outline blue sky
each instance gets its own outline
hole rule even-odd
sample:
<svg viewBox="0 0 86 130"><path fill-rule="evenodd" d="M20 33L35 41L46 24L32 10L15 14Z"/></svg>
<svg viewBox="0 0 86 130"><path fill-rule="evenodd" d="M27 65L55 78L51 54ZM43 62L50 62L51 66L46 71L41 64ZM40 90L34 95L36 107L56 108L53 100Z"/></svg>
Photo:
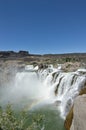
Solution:
<svg viewBox="0 0 86 130"><path fill-rule="evenodd" d="M16 51L21 50L27 50L31 53L37 54L36 53L42 54L49 53L61 53L82 52L86 52L86 0L0 0L0 50L12 50Z"/></svg>

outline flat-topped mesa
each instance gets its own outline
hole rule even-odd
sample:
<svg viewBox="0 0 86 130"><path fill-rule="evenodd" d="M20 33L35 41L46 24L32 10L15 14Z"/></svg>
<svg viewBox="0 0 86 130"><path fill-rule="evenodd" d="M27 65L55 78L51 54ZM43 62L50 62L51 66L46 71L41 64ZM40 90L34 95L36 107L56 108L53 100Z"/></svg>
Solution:
<svg viewBox="0 0 86 130"><path fill-rule="evenodd" d="M9 51L0 51L0 58L4 58L17 57L22 57L30 55L29 54L29 52L27 51L20 50L19 52Z"/></svg>
<svg viewBox="0 0 86 130"><path fill-rule="evenodd" d="M30 52L21 50L17 53L23 56L26 56L30 54L28 53Z"/></svg>

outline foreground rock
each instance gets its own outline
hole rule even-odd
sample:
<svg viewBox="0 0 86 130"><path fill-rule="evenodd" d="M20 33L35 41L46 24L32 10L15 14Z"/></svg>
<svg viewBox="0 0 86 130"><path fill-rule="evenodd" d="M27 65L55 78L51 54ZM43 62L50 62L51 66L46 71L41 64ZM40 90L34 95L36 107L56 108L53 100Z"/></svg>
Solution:
<svg viewBox="0 0 86 130"><path fill-rule="evenodd" d="M70 129L71 130L86 130L86 94L78 97L77 97L74 103L74 111L73 109L74 115L72 125Z"/></svg>

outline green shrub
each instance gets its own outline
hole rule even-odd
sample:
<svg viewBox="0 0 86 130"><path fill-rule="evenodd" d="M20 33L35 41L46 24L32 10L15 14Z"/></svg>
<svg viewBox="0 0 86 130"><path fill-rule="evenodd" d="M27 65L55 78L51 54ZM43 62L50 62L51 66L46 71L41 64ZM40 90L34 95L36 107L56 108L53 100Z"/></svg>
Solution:
<svg viewBox="0 0 86 130"><path fill-rule="evenodd" d="M36 115L36 117L34 117L30 125L29 126L28 125L26 129L25 125L26 121L28 113L27 113L24 111L19 112L17 117L16 113L12 110L12 109L11 105L7 105L6 109L2 109L0 106L0 130L41 130L44 124L43 125L44 116L42 115Z"/></svg>

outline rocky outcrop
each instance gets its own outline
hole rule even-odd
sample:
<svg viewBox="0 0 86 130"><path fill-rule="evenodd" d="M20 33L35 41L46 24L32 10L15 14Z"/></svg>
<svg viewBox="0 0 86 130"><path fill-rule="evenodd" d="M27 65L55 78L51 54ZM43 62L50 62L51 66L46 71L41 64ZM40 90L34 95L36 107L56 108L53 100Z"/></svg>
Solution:
<svg viewBox="0 0 86 130"><path fill-rule="evenodd" d="M28 51L24 51L22 50L18 52L10 51L0 51L0 58L6 58L15 57L19 57L28 56L29 54L29 52Z"/></svg>
<svg viewBox="0 0 86 130"><path fill-rule="evenodd" d="M86 94L86 86L85 84L85 88L82 89L79 94L80 95Z"/></svg>
<svg viewBox="0 0 86 130"><path fill-rule="evenodd" d="M42 64L39 64L39 69L44 69L48 68L48 65L44 64L40 63Z"/></svg>
<svg viewBox="0 0 86 130"><path fill-rule="evenodd" d="M77 62L72 63L74 62L66 62L62 65L62 69L67 72L71 71L69 72L74 71L75 71L79 68L80 68L81 65L82 67L81 63Z"/></svg>
<svg viewBox="0 0 86 130"><path fill-rule="evenodd" d="M66 129L67 130L86 130L85 124L86 122L86 88L85 88L81 90L78 97L75 99L74 104L74 105L71 109L67 116L64 124Z"/></svg>
<svg viewBox="0 0 86 130"><path fill-rule="evenodd" d="M24 51L22 50L17 53L21 56L28 56L29 52L28 51Z"/></svg>
<svg viewBox="0 0 86 130"><path fill-rule="evenodd" d="M0 58L4 58L8 57L16 52L12 51L0 51Z"/></svg>
<svg viewBox="0 0 86 130"><path fill-rule="evenodd" d="M85 95L79 96L75 99L74 106L74 110L73 108L74 113L73 120L70 130L86 130L86 93Z"/></svg>

